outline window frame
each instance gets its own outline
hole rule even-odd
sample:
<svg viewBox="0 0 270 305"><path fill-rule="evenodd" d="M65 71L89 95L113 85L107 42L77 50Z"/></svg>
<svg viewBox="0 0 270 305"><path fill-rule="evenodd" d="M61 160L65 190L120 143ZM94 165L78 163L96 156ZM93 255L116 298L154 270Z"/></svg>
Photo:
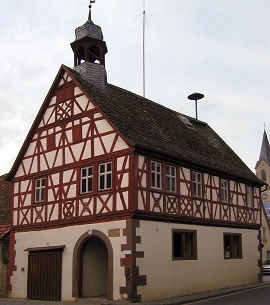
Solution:
<svg viewBox="0 0 270 305"><path fill-rule="evenodd" d="M45 202L46 194L46 178L44 177L39 178L35 179L34 184L34 203L36 204L40 204ZM42 183L40 185L36 185L40 182Z"/></svg>
<svg viewBox="0 0 270 305"><path fill-rule="evenodd" d="M252 187L248 185L246 187L246 202L247 208L254 208L254 191L253 187Z"/></svg>
<svg viewBox="0 0 270 305"><path fill-rule="evenodd" d="M103 191L111 190L113 187L113 162L111 161L107 162L105 162L98 164L98 191L102 192ZM104 172L101 172L101 167L105 165ZM101 183L101 178L102 180L104 176L104 182ZM104 187L102 188L101 189L101 184L104 184ZM108 170L108 166L110 165L110 170Z"/></svg>
<svg viewBox="0 0 270 305"><path fill-rule="evenodd" d="M229 203L229 181L226 179L221 179L220 182L220 198L222 203ZM224 187L223 183L224 184L225 182L226 186Z"/></svg>
<svg viewBox="0 0 270 305"><path fill-rule="evenodd" d="M224 233L223 236L223 243L224 255L224 259L241 259L243 258L242 238L242 234L240 233ZM229 250L227 250L226 243L226 238L229 238ZM235 245L237 245L237 249L235 250L234 244ZM236 244L235 242L236 240ZM227 253L228 251L228 255Z"/></svg>
<svg viewBox="0 0 270 305"><path fill-rule="evenodd" d="M265 182L267 181L266 177L266 173L265 169L262 169L261 172L261 180Z"/></svg>
<svg viewBox="0 0 270 305"><path fill-rule="evenodd" d="M196 171L192 171L192 193L193 197L199 198L203 198L203 174L200 172ZM200 177L200 181L198 181L198 177Z"/></svg>
<svg viewBox="0 0 270 305"><path fill-rule="evenodd" d="M197 246L197 231L195 230L176 229L172 229L172 260L196 260L198 259ZM192 254L188 255L186 247L187 247L186 240L186 236L189 236L187 235L191 235L191 244L190 242L191 249L189 250ZM175 235L181 235L180 240L181 243L180 250L176 250L175 247L176 249L175 242L176 244ZM178 256L176 256L176 251L180 251L182 253Z"/></svg>
<svg viewBox="0 0 270 305"><path fill-rule="evenodd" d="M49 134L47 136L47 150L50 151L54 150L56 147L55 138L55 134L53 133Z"/></svg>
<svg viewBox="0 0 270 305"><path fill-rule="evenodd" d="M94 177L94 168L91 164L91 166L87 166L80 169L80 195L84 195L88 194L93 193ZM83 181L86 181L85 187L86 189L84 192L82 189L83 185ZM83 170L85 170L87 171L85 176L81 175L83 174ZM89 188L89 181L91 181L91 191ZM88 171L90 168L92 171L92 173L90 175Z"/></svg>
<svg viewBox="0 0 270 305"><path fill-rule="evenodd" d="M161 190L162 190L162 163L154 160L151 160L150 165L150 173L151 171L150 180L150 185L152 189ZM160 170L158 172L158 165ZM153 164L155 165L153 170ZM153 178L154 176L154 180Z"/></svg>
<svg viewBox="0 0 270 305"><path fill-rule="evenodd" d="M77 124L73 126L72 129L72 142L75 143L80 142L82 139L82 126L79 124Z"/></svg>
<svg viewBox="0 0 270 305"><path fill-rule="evenodd" d="M167 164L165 165L166 169L166 191L169 192L176 193L177 191L177 168L174 166ZM172 168L174 171L174 176L172 173ZM168 174L167 169L169 169L169 173ZM169 179L169 184L168 182Z"/></svg>

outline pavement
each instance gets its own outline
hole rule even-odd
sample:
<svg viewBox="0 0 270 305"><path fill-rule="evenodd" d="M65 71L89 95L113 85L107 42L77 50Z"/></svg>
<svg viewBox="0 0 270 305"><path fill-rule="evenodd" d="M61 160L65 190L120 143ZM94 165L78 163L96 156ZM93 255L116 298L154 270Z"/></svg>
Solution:
<svg viewBox="0 0 270 305"><path fill-rule="evenodd" d="M62 305L70 305L74 304L83 305L123 305L127 304L132 305L177 305L186 304L198 301L209 299L220 296L252 289L257 289L264 286L270 286L270 277L258 284L248 285L232 288L220 290L186 296L177 297L173 298L156 301L151 301L136 303L132 303L124 301L110 301L106 299L100 298L84 299L80 299L76 302L68 302L64 301L60 302L40 301L22 299L0 298L0 305Z"/></svg>

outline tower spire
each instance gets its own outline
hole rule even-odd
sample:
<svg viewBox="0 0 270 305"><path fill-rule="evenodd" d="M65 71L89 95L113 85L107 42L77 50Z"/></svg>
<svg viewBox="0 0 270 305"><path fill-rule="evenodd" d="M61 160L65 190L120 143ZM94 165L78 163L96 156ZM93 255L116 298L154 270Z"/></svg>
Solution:
<svg viewBox="0 0 270 305"><path fill-rule="evenodd" d="M259 160L258 160L255 168L257 168L260 162L260 161L264 160L270 167L270 147L268 138L266 132L266 130L264 129L262 142L261 147L260 155Z"/></svg>
<svg viewBox="0 0 270 305"><path fill-rule="evenodd" d="M88 21L92 21L92 17L91 15L92 11L91 13L92 9L92 4L95 3L96 0L90 0L89 11Z"/></svg>
<svg viewBox="0 0 270 305"><path fill-rule="evenodd" d="M100 26L94 24L91 18L91 12L92 4L96 2L96 0L90 0L89 11L89 15L88 19L85 24L75 29L75 41L71 43L71 45L74 55L74 70L78 72L84 79L93 85L101 89L105 90L107 83L107 76L105 68L105 55L108 51L107 48L106 43L103 39L102 31Z"/></svg>

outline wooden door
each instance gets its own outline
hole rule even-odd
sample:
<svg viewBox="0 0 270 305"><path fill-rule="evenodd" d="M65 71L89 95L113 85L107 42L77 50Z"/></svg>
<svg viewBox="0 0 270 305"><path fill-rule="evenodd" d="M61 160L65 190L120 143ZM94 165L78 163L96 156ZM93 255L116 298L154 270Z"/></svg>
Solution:
<svg viewBox="0 0 270 305"><path fill-rule="evenodd" d="M61 290L62 268L62 248L57 250L43 251L30 251L28 258L28 280L27 293L28 299L36 300L55 301L61 301Z"/></svg>

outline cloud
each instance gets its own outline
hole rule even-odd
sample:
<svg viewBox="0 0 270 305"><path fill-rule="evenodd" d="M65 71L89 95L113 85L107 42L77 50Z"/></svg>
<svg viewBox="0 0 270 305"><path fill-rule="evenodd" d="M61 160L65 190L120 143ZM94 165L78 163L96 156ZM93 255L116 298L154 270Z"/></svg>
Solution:
<svg viewBox="0 0 270 305"><path fill-rule="evenodd" d="M270 79L269 73L270 65L270 41L268 37L270 2L266 0L218 0L169 0L165 2L160 0L146 0L146 12L148 23L146 30L146 91L147 97L166 106L191 116L195 115L194 104L186 97L195 90L205 94L205 98L199 103L199 118L209 123L252 169L259 156L264 121L268 125L269 110L267 95ZM0 55L2 59L0 78L1 87L0 94L0 143L1 173L8 172L31 125L62 63L73 67L73 55L69 44L74 40L74 30L86 21L88 14L87 3L83 0L47 0L46 4L40 0L9 1L3 0L0 4L0 9L3 13L0 22L1 29L0 36L1 42ZM129 0L97 0L93 8L93 21L101 26L109 51L106 57L106 66L109 82L142 95L142 17L143 1Z"/></svg>

